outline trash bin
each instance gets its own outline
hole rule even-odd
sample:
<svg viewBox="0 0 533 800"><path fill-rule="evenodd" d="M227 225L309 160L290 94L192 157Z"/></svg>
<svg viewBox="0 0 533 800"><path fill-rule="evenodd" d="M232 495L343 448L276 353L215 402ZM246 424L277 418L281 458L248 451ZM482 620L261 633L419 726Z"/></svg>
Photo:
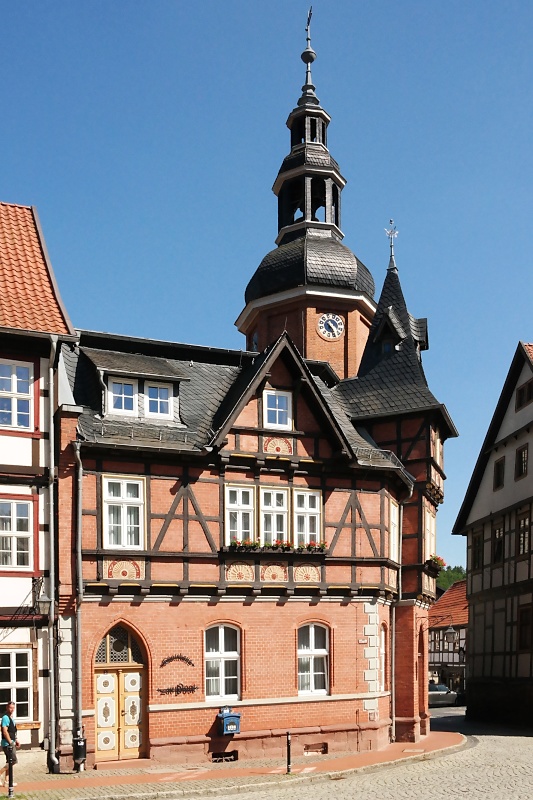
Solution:
<svg viewBox="0 0 533 800"><path fill-rule="evenodd" d="M80 736L73 738L73 759L75 764L79 765L83 764L86 760L86 754L87 750L86 739Z"/></svg>

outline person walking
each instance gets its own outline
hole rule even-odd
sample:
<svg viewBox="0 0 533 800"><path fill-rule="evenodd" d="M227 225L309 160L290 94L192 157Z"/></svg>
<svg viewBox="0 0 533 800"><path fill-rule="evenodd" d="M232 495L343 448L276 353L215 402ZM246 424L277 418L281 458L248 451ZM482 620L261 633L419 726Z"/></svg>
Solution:
<svg viewBox="0 0 533 800"><path fill-rule="evenodd" d="M6 704L6 713L2 716L1 723L2 746L6 759L6 764L0 771L0 776L3 772L3 785L9 787L9 764L17 764L17 759L16 750L20 745L17 739L17 728L14 717L15 707L15 703L11 701ZM13 782L12 786L18 785Z"/></svg>

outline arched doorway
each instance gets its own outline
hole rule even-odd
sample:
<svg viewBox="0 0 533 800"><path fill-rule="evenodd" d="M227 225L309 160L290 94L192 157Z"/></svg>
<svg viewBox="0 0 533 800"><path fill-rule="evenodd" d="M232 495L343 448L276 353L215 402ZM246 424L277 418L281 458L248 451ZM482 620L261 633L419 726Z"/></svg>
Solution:
<svg viewBox="0 0 533 800"><path fill-rule="evenodd" d="M113 760L132 759L144 757L147 738L145 728L145 700L146 668L142 651L137 641L127 628L117 625L108 632L101 641L95 656L95 695L96 699L95 720L95 757L97 762Z"/></svg>

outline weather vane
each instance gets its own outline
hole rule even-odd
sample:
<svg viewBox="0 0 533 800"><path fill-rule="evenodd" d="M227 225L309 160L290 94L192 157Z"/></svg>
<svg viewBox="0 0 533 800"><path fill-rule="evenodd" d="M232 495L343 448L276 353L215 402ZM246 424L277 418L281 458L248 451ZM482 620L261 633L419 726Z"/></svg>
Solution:
<svg viewBox="0 0 533 800"><path fill-rule="evenodd" d="M312 15L312 6L310 6L308 14L306 27L305 29L306 33L307 47L310 48L310 26Z"/></svg>
<svg viewBox="0 0 533 800"><path fill-rule="evenodd" d="M395 224L393 219L389 219L390 229L385 228L386 235L388 236L390 242L390 246L391 256L394 256L394 240L397 236L399 232L396 228Z"/></svg>

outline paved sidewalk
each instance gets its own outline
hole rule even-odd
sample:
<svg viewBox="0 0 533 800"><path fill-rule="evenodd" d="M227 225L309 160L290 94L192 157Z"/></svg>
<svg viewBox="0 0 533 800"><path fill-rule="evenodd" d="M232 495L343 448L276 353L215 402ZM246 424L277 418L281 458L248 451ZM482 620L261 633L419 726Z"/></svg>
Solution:
<svg viewBox="0 0 533 800"><path fill-rule="evenodd" d="M15 768L15 779L18 784L14 791L16 798L36 800L94 800L140 798L165 798L200 797L218 794L229 794L292 782L334 779L341 773L350 773L385 768L401 762L425 759L453 752L463 747L467 741L462 734L451 732L432 732L417 744L395 743L380 751L334 754L322 756L300 757L293 761L291 775L286 775L286 762L270 759L186 767L179 765L151 763L143 766L51 775L46 772L46 754L19 752L19 763Z"/></svg>

